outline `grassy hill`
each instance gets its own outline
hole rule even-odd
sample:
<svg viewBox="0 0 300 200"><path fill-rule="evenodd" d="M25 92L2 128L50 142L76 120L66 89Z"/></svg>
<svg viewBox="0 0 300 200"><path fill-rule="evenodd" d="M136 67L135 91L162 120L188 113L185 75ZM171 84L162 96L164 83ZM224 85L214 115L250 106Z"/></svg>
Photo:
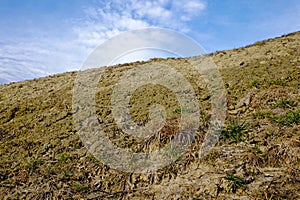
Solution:
<svg viewBox="0 0 300 200"><path fill-rule="evenodd" d="M161 103L166 106L167 122L160 132L145 141L138 140L123 133L114 122L110 106L110 98L115 85L126 71L145 64L157 65L162 64L175 67L189 81L197 94L197 102L201 111L200 120L201 124L194 142L184 154L170 165L151 173L139 173L121 172L103 164L91 155L79 137L74 122L74 111L72 107L72 99L74 83L78 72L65 73L43 78L0 86L0 199L34 199L57 198L90 199L300 199L300 31L285 36L256 43L247 47L214 53L206 56L212 59L219 68L226 89L227 109L226 120L219 141L213 150L203 158L199 158L199 147L207 130L211 111L210 96L207 87L200 76L197 76L187 63L190 59L201 60L203 57L174 59L155 59L145 62L138 62L103 68L104 74L99 83L101 90L96 93L98 119L102 121L102 128L106 131L108 136L118 147L130 149L134 152L138 152L162 148L178 129L178 122L182 112L187 112L178 107L178 103L172 94L163 102L169 92L166 88L153 85L149 85L138 89L131 98L130 103L132 116L135 122L142 124L149 120L148 108L154 103Z"/></svg>

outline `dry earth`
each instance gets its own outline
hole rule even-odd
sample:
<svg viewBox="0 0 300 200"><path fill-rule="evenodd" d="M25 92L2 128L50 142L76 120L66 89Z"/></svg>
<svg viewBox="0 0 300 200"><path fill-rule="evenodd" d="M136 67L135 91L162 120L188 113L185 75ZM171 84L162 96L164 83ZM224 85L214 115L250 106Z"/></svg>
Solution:
<svg viewBox="0 0 300 200"><path fill-rule="evenodd" d="M61 198L84 199L300 199L300 31L285 36L256 43L247 47L214 53L206 56L212 59L218 67L223 79L226 91L227 107L226 121L219 140L215 147L208 155L200 159L199 148L208 129L211 112L211 98L204 80L189 64L190 61L202 61L203 57L175 59L153 59L147 62L139 62L103 68L104 74L99 82L96 96L97 102L96 111L100 125L114 144L122 148L127 148L134 152L143 152L161 148L167 144L178 129L181 114L192 111L180 107L176 98L168 88L157 85L149 85L138 88L133 94L130 100L130 111L133 119L136 123L144 125L149 121L149 109L151 105L159 103L166 107L167 122L158 133L145 140L140 140L128 135L118 128L112 115L110 99L115 86L126 71L143 65L156 66L160 64L171 66L183 75L191 84L195 92L200 111L201 126L197 129L197 135L194 142L186 152L171 164L155 172L149 173L139 173L121 172L101 163L90 154L79 137L74 122L74 111L72 107L73 84L79 72L66 73L43 78L0 86L0 199L44 199Z"/></svg>

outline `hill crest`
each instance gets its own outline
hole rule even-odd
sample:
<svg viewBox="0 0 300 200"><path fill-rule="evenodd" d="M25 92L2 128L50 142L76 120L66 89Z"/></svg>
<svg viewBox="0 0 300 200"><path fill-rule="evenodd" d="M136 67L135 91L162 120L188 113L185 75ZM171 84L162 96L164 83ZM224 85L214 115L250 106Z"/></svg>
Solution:
<svg viewBox="0 0 300 200"><path fill-rule="evenodd" d="M169 142L170 136L177 126L177 121L182 113L190 111L180 109L170 95L170 105L167 110L168 123L159 134L154 136L145 142L136 140L123 133L115 126L109 105L113 88L125 72L146 63L160 63L176 67L191 84L196 92L201 114L200 120L201 126L197 131L197 137L189 150L173 163L154 173L128 173L115 170L97 160L87 150L78 136L74 123L72 101L74 83L78 72L70 72L42 78L0 86L0 131L1 135L0 150L0 196L5 199L16 198L40 198L135 199L147 198L160 199L170 199L174 198L185 199L236 199L240 198L251 199L273 198L282 199L298 199L300 186L300 140L299 136L300 110L300 31L277 38L263 41L247 47L213 53L205 56L211 58L219 68L226 89L227 107L226 123L219 141L211 153L199 160L199 146L209 126L208 121L211 109L210 96L204 81L191 70L185 62L194 59L203 59L203 57L172 59L153 59L147 62L138 62L103 68L104 74L99 84L102 89L96 93L98 107L96 112L111 140L121 148L127 148L137 152L160 148ZM148 117L147 104L160 101L169 92L155 86L142 88L132 95L132 118L141 124ZM150 97L151 102L146 101Z"/></svg>

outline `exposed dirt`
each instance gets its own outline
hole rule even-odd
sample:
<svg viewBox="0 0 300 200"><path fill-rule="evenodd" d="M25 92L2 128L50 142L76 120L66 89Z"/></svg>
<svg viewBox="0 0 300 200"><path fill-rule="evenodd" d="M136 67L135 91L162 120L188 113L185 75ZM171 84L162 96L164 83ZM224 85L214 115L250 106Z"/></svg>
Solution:
<svg viewBox="0 0 300 200"><path fill-rule="evenodd" d="M205 81L189 63L192 61L205 59L201 57L176 59L153 59L148 62L139 62L103 68L104 74L97 85L96 100L96 112L102 128L113 143L120 148L126 148L136 153L157 150L168 144L180 127L179 121L182 114L194 111L189 108L181 108L177 99L170 89L157 85L148 85L138 88L130 98L130 113L133 121L144 126L150 120L149 109L154 103L165 106L167 122L159 132L146 139L138 139L128 135L118 128L114 119L111 108L111 97L116 85L127 71L144 65L155 66L163 64L174 68L190 83L196 95L197 103L200 109L199 121L201 126L197 130L195 141L183 155L169 165L153 173L139 173L121 172L103 164L91 155L80 139L74 123L74 113L72 101L74 82L78 73L74 72L61 74L43 78L0 86L0 199L34 199L57 198L90 199L300 199L300 31L277 38L259 42L247 47L214 53L206 56L212 59L218 67L226 88L227 110L226 120L218 143L212 151L203 158L199 159L199 148L209 127L211 112L211 98Z"/></svg>

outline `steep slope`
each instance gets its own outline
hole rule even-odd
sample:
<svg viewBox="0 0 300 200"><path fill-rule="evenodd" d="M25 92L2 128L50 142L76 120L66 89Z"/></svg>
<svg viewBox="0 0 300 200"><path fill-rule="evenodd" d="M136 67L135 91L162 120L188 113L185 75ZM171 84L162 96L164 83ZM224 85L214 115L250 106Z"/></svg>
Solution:
<svg viewBox="0 0 300 200"><path fill-rule="evenodd" d="M148 107L154 103L162 103L166 108L168 122L159 133L145 142L136 140L120 131L114 122L110 106L110 98L115 85L126 71L145 64L155 65L162 64L173 66L190 82L197 94L197 98L201 113L201 126L197 131L197 137L187 152L173 163L153 173L133 173L117 171L103 164L91 155L78 136L73 117L72 100L74 83L78 72L68 73L22 82L0 86L0 197L6 199L26 198L31 199L57 198L118 199L278 199L300 199L300 181L300 31L277 38L259 42L247 47L214 53L206 56L213 59L220 71L226 90L227 108L226 123L216 147L202 159L199 159L199 146L208 128L210 112L210 96L204 81L188 66L187 61L204 59L202 57L179 59L153 59L148 62L139 62L104 68L104 75L99 83L102 89L97 92L97 112L99 119L103 121L103 127L112 141L121 148L128 148L136 152L160 148L169 142L171 136L178 128L178 121L182 112L190 112L179 107L174 96L169 95L166 101L162 101L169 92L165 88L152 85L138 89L131 98L131 114L136 122L142 124L148 121Z"/></svg>

